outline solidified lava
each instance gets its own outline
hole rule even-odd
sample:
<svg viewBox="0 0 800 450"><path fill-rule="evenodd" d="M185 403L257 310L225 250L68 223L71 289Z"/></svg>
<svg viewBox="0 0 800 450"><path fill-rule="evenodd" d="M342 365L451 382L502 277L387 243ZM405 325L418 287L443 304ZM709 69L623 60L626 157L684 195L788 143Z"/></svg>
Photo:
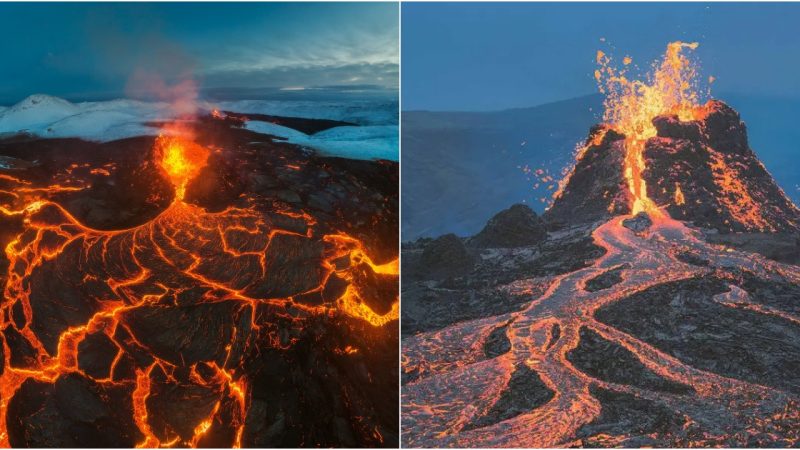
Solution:
<svg viewBox="0 0 800 450"><path fill-rule="evenodd" d="M204 117L156 138L142 137L100 144L73 139L33 139L22 136L0 141L0 151L11 163L0 169L0 236L4 249L1 280L4 288L0 319L0 445L19 447L143 447L396 446L398 441L396 397L398 300L397 223L397 163L326 158L241 128L225 118Z"/></svg>
<svg viewBox="0 0 800 450"><path fill-rule="evenodd" d="M770 259L766 243L797 235L800 212L777 186L747 144L745 128L737 113L720 101L700 102L695 67L685 54L698 44L673 42L648 79L641 81L610 67L610 57L598 51L596 77L607 97L604 123L593 128L543 218L548 233L544 240L506 245L495 240L493 245L469 250L474 263L455 272L425 271L425 261L443 262L441 256L476 237L426 240L403 244L403 441L409 447L797 447L800 443L800 367L800 317L796 302L800 286L800 267L784 257ZM758 235L761 244L734 248L735 236ZM527 223L504 222L504 228L511 235L530 228Z"/></svg>

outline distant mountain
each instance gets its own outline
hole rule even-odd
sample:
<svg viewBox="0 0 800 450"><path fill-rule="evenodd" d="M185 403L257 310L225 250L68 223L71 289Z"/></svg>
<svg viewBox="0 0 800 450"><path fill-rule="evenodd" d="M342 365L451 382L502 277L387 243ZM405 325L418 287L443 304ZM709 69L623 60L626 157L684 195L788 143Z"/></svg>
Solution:
<svg viewBox="0 0 800 450"><path fill-rule="evenodd" d="M572 161L574 147L602 112L602 97L598 94L534 107L491 112L435 112L415 111L402 113L402 181L403 241L413 240L423 236L436 236L449 232L464 236L476 233L494 213L515 203L525 202L540 213L545 205L537 199L549 196L553 192L543 185L533 190L534 183L522 170L527 165L530 169L547 168L556 179L560 178L560 169Z"/></svg>
<svg viewBox="0 0 800 450"><path fill-rule="evenodd" d="M546 206L540 199L551 198L553 182L542 182L548 175L557 181L561 176L561 170L573 162L575 146L584 140L590 127L599 121L602 113L602 96L598 94L533 107L491 112L445 112L411 111L402 113L402 175L403 241L435 236L450 232L463 236L476 234L494 213L515 203L524 202L541 214ZM800 99L775 99L724 93L717 95L741 114L747 127L750 145L787 195L797 203L800 199L800 169L796 162L799 155L800 130L796 126L796 118L800 116ZM536 169L548 171L537 176Z"/></svg>

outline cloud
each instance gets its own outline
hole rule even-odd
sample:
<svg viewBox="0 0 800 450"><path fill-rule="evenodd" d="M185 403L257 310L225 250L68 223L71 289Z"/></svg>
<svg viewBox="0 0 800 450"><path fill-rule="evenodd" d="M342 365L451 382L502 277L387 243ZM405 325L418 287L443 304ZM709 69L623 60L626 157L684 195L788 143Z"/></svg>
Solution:
<svg viewBox="0 0 800 450"><path fill-rule="evenodd" d="M239 42L226 48L224 52L215 52L217 57L212 56L211 64L218 70L247 68L256 69L270 69L286 66L309 65L326 66L364 63L368 64L399 63L399 53L397 36L392 30L382 31L359 29L340 29L337 33L323 32L318 34L299 36L283 36L279 39L269 39L269 35L247 42Z"/></svg>
<svg viewBox="0 0 800 450"><path fill-rule="evenodd" d="M287 87L308 87L338 85L375 85L385 87L395 88L399 86L399 65L394 63L379 63L375 64L360 63L335 66L327 65L287 66L264 69L259 68L249 69L235 69L214 71L203 75L202 81L204 86L213 87L238 86Z"/></svg>
<svg viewBox="0 0 800 450"><path fill-rule="evenodd" d="M289 32L271 33L267 31L254 35L248 33L232 42L210 44L210 56L203 62L202 79L211 85L258 83L263 86L303 86L333 84L373 84L395 88L399 86L399 40L396 27L387 27L372 23L360 23L332 28L305 30L294 29Z"/></svg>
<svg viewBox="0 0 800 450"><path fill-rule="evenodd" d="M75 93L103 89L118 89L119 94L146 91L148 86L155 86L159 98L162 85L151 81L158 79L166 86L178 85L194 78L199 89L218 87L282 87L368 84L394 88L399 87L399 29L397 14L391 7L381 4L364 5L344 4L326 4L218 7L217 20L205 20L209 15L177 15L173 7L134 4L94 5L86 8L82 22L69 37L76 44L44 55L43 67L65 79L83 80L84 87L74 89Z"/></svg>

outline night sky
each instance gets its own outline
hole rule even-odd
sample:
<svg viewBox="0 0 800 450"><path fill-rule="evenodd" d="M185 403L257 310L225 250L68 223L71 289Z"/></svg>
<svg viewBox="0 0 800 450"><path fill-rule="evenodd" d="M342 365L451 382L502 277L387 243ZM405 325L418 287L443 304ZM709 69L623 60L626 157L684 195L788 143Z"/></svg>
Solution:
<svg viewBox="0 0 800 450"><path fill-rule="evenodd" d="M343 86L398 88L398 5L394 3L159 3L38 3L1 3L0 8L0 53L4 58L0 75L0 104L10 104L34 93L56 95L75 100L123 97L133 75L143 73L161 78L168 84L190 77L202 88L283 88Z"/></svg>
<svg viewBox="0 0 800 450"><path fill-rule="evenodd" d="M797 28L800 3L573 3L435 4L407 3L402 6L403 110L493 110L541 104L598 92L593 77L596 50L601 49L620 59L627 54L644 67L662 55L667 43L674 40L697 41L701 44L695 54L701 62L703 76L713 75L716 79L711 92L765 97L800 98L800 33Z"/></svg>

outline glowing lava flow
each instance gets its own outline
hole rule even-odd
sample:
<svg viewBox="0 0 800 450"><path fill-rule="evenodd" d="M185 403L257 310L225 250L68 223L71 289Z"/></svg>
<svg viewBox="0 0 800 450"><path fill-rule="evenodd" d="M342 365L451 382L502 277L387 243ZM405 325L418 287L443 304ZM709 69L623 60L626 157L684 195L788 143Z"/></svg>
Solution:
<svg viewBox="0 0 800 450"><path fill-rule="evenodd" d="M386 314L378 314L366 304L374 278L396 282L399 271L397 261L374 265L360 241L344 234L314 236L314 219L304 212L278 211L266 214L251 207L232 207L213 213L183 201L188 183L206 166L209 150L183 137L157 137L154 152L161 168L175 186L175 201L152 221L127 230L104 231L87 228L59 204L46 199L49 187L38 188L43 197L29 199L23 206L2 205L4 216L22 216L24 230L4 248L9 262L0 319L4 363L0 378L0 447L10 447L8 405L26 382L52 385L73 374L87 379L102 398L120 390L126 393L115 408L130 410L130 421L139 430L138 447L200 446L213 432L234 436L226 445L241 446L250 399L249 384L241 367L248 350L287 349L295 342L293 328L301 329L305 320L313 316L334 317L340 314L379 327L398 318L398 298ZM158 394L159 383L182 389L188 386L216 400L209 406L187 410L197 420L189 429L183 424L153 426L150 402ZM174 326L195 334L167 340L134 324L177 307L206 308L195 320L178 313ZM91 342L107 342L115 355L104 370L83 369L80 355ZM205 327L201 324L220 315L234 318L232 328ZM5 178L27 194L14 196L16 202L31 195L28 182L12 177ZM333 295L326 288L334 277L347 286ZM301 298L317 293L325 302L304 302ZM11 349L11 339L24 345ZM19 354L19 348L29 348L28 354Z"/></svg>
<svg viewBox="0 0 800 450"><path fill-rule="evenodd" d="M546 293L518 312L454 324L442 330L418 334L404 340L404 371L424 374L403 388L403 429L406 446L433 447L518 447L529 448L581 446L576 432L600 417L601 403L589 392L592 385L665 404L674 411L699 411L705 408L725 408L737 412L727 423L710 425L711 431L682 444L687 447L717 445L736 429L755 434L772 423L758 419L760 408L781 411L787 406L787 394L778 390L697 369L632 335L627 334L596 319L594 314L603 307L660 284L712 274L716 267L737 267L766 277L778 273L795 283L800 283L800 270L745 253L734 252L705 244L680 223L668 219L657 223L647 236L639 236L622 226L623 217L616 217L597 228L592 235L596 243L608 251L590 267L555 278ZM694 391L688 395L668 395L634 386L613 383L583 373L567 357L579 346L581 329L591 330L628 351L650 371L666 380L692 387ZM545 404L484 427L469 427L493 408L510 387L511 374L521 365L535 371L554 396ZM598 293L584 290L586 281L626 263L620 283ZM510 351L498 357L487 358L482 351L492 331L507 326L505 333L511 344ZM674 256L676 248L689 248L711 261L711 267L696 267L680 261ZM594 445L611 446L631 436L619 435L604 443L595 435ZM654 435L662 444L671 442L669 436ZM800 317L781 313L796 322ZM686 428L693 420L686 416ZM744 302L730 303L737 307Z"/></svg>

